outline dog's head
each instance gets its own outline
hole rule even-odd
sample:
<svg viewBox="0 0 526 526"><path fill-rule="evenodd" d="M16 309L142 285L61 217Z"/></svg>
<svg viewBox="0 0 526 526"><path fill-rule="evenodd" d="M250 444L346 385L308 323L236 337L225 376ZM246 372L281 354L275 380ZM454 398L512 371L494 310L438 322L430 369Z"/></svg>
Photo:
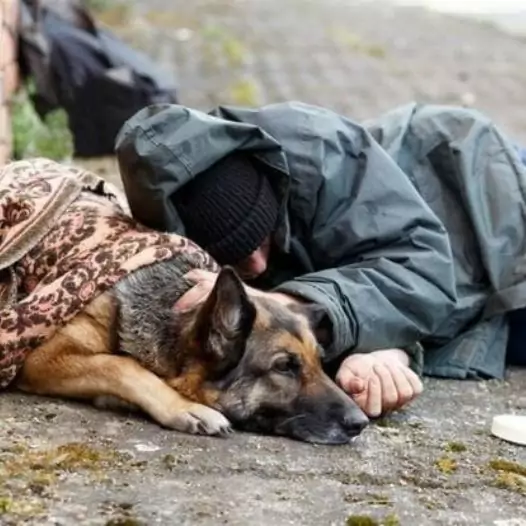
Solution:
<svg viewBox="0 0 526 526"><path fill-rule="evenodd" d="M263 433L283 435L310 442L329 444L346 443L361 432L368 422L367 418L354 402L323 371L321 365L321 350L313 330L319 310L306 306L291 308L264 297L249 297L242 283L233 270L226 268L219 275L215 287L204 304L196 311L191 329L187 332L188 344L195 349L188 356L187 371L194 381L187 381L183 372L176 389L184 391L184 387L193 384L199 398L222 412L237 428Z"/></svg>

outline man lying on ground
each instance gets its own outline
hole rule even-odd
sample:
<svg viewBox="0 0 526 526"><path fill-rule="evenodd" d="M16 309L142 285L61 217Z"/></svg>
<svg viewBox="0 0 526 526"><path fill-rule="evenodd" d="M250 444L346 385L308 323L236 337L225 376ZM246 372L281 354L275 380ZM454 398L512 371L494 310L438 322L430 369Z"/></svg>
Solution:
<svg viewBox="0 0 526 526"><path fill-rule="evenodd" d="M219 107L209 114L176 105L150 106L137 114L124 125L117 140L117 151L125 189L135 218L153 228L188 235L222 264L235 265L250 286L272 291L283 302L304 302L320 304L325 314L320 324L319 337L326 350L325 364L335 372L336 380L371 417L405 406L423 390L419 374L458 378L503 378L506 360L525 365L524 335L526 296L526 169L514 144L483 114L460 108L413 104L398 108L373 121L359 124L326 109L298 103L281 103L254 109ZM197 271L188 276L197 284L177 305L181 310L204 299L212 288L216 275Z"/></svg>

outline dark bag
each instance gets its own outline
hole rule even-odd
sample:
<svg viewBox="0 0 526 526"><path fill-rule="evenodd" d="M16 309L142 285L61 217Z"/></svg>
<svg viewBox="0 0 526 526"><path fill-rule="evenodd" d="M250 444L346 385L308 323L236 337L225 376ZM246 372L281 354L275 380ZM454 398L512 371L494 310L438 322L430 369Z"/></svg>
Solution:
<svg viewBox="0 0 526 526"><path fill-rule="evenodd" d="M133 50L109 32L97 28L92 18L81 3L70 0L22 0L19 33L19 57L22 74L33 79L35 86L35 92L32 97L37 112L42 117L51 110L61 107L68 113L69 126L74 138L75 155L85 157L112 154L117 133L126 120L145 106L156 103L178 103L175 82L171 75L162 71L145 55Z"/></svg>

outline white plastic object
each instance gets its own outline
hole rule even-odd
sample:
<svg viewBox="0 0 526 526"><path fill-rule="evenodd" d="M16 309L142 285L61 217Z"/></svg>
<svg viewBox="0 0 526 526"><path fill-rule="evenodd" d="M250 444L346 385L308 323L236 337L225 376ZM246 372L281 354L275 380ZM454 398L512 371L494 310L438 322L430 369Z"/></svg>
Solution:
<svg viewBox="0 0 526 526"><path fill-rule="evenodd" d="M491 433L495 436L509 442L521 445L526 445L526 415L504 414L493 417L493 423L492 421Z"/></svg>

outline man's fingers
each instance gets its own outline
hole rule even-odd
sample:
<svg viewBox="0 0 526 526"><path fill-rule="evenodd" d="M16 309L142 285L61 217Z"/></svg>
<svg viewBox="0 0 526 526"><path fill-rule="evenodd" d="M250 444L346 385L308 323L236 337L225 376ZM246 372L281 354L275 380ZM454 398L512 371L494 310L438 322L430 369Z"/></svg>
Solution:
<svg viewBox="0 0 526 526"><path fill-rule="evenodd" d="M175 307L176 311L183 311L189 309L193 307L202 301L207 297L210 292L210 287L205 283L201 282L194 286L187 292L176 302Z"/></svg>
<svg viewBox="0 0 526 526"><path fill-rule="evenodd" d="M342 389L350 395L354 395L363 392L366 388L366 381L362 378L358 376L352 371L350 367L342 367L339 371L335 379Z"/></svg>
<svg viewBox="0 0 526 526"><path fill-rule="evenodd" d="M185 274L185 278L196 283L199 283L203 281L208 281L215 282L218 274L200 269L193 269Z"/></svg>
<svg viewBox="0 0 526 526"><path fill-rule="evenodd" d="M340 367L340 371L348 370L353 375L361 378L367 380L372 373L372 366L374 362L371 359L369 355L365 354L355 354L346 358L342 363Z"/></svg>
<svg viewBox="0 0 526 526"><path fill-rule="evenodd" d="M392 372L392 376L398 395L398 403L396 409L401 407L410 401L416 396L415 393L414 387L410 381L409 381L407 372L413 373L409 368L403 367L398 367Z"/></svg>
<svg viewBox="0 0 526 526"><path fill-rule="evenodd" d="M352 400L354 401L363 412L367 413L368 393L367 389L366 389L361 392L360 393L351 395Z"/></svg>
<svg viewBox="0 0 526 526"><path fill-rule="evenodd" d="M404 370L406 379L410 384L412 388L413 392L412 400L423 392L423 384L421 380L417 374L413 370L406 368Z"/></svg>
<svg viewBox="0 0 526 526"><path fill-rule="evenodd" d="M392 373L384 364L378 363L373 366L373 370L375 374L379 379L381 386L381 412L390 411L398 407L399 401L399 394L393 378Z"/></svg>
<svg viewBox="0 0 526 526"><path fill-rule="evenodd" d="M364 391L367 387L368 378L372 373L372 369L370 357L364 354L356 354L348 357L342 362L336 376L336 381L340 386L345 391L349 394L356 394Z"/></svg>
<svg viewBox="0 0 526 526"><path fill-rule="evenodd" d="M353 375L348 377L346 384L345 391L350 394L358 394L363 392L366 388L366 382L361 378Z"/></svg>
<svg viewBox="0 0 526 526"><path fill-rule="evenodd" d="M368 384L368 396L365 411L366 414L371 417L377 417L381 415L382 411L382 388L381 383L379 377L373 374L369 379Z"/></svg>
<svg viewBox="0 0 526 526"><path fill-rule="evenodd" d="M194 286L177 301L174 307L177 311L181 311L188 310L206 299L213 288L217 277L215 273L199 269L194 269L185 274L185 278L197 284Z"/></svg>
<svg viewBox="0 0 526 526"><path fill-rule="evenodd" d="M350 366L342 366L338 372L336 377L336 381L345 392L349 395L362 411L366 412L368 400L368 394L367 390L368 380L360 377L356 375Z"/></svg>
<svg viewBox="0 0 526 526"><path fill-rule="evenodd" d="M201 281L201 277L200 270L198 269L194 269L186 273L184 277L190 281L197 282Z"/></svg>

